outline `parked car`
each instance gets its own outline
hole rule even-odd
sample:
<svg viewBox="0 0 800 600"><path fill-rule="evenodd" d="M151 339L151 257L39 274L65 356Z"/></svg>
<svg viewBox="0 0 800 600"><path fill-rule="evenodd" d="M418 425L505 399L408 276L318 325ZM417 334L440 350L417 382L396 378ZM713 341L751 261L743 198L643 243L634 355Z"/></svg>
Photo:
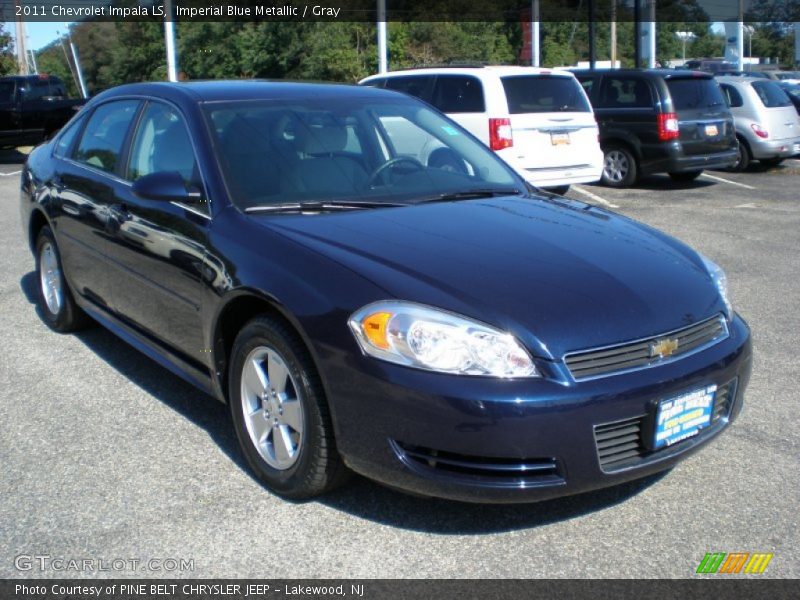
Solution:
<svg viewBox="0 0 800 600"><path fill-rule="evenodd" d="M735 164L738 154L732 116L712 75L700 72L660 69L574 70L576 76L589 95L600 129L600 143L604 153L603 183L613 187L627 187L633 185L640 176L667 172L675 181L690 181L699 176L704 169L726 168Z"/></svg>
<svg viewBox="0 0 800 600"><path fill-rule="evenodd" d="M83 100L69 99L62 81L57 77L45 75L33 75L29 76L12 76L0 77L0 147L14 147L26 145L34 145L51 136L61 128L74 114L84 104Z"/></svg>
<svg viewBox="0 0 800 600"><path fill-rule="evenodd" d="M168 369L229 405L236 434L253 472L274 492L294 499L315 496L341 482L349 469L403 490L467 501L523 502L609 486L670 468L727 429L740 411L752 366L749 327L731 308L723 270L684 244L645 225L585 203L528 191L523 179L462 127L419 100L392 91L353 86L221 81L124 85L99 95L53 140L32 150L21 174L21 223L35 257L39 312L55 332L75 331L91 317ZM401 120L436 140L467 168L465 172L423 164L397 151L386 126Z"/></svg>
<svg viewBox="0 0 800 600"><path fill-rule="evenodd" d="M442 67L398 71L366 78L360 84L403 92L425 100L464 127L511 165L523 178L537 186L562 194L574 183L587 183L599 180L602 169L602 157L597 138L597 125L588 100L572 74L568 72L528 67ZM422 141L414 132L407 132L403 137L407 140L416 139L403 152L420 160L447 160L438 148ZM389 132L399 136L402 132Z"/></svg>
<svg viewBox="0 0 800 600"><path fill-rule="evenodd" d="M777 78L781 81L785 81L791 83L800 84L800 71L776 71L775 74Z"/></svg>
<svg viewBox="0 0 800 600"><path fill-rule="evenodd" d="M720 59L704 58L702 59L687 60L683 66L683 70L689 70L702 71L712 73L716 73L722 71L733 71L737 70L737 64Z"/></svg>
<svg viewBox="0 0 800 600"><path fill-rule="evenodd" d="M726 76L741 77L748 77L772 80L778 80L777 76L774 75L773 72L766 71L744 70L746 71L733 70L719 71L712 74L716 77Z"/></svg>
<svg viewBox="0 0 800 600"><path fill-rule="evenodd" d="M800 120L798 114L787 93L776 82L750 78L719 78L723 93L735 119L736 133L739 144L739 159L732 169L740 171L746 169L752 160L757 160L766 166L777 166L786 158L800 153Z"/></svg>
<svg viewBox="0 0 800 600"><path fill-rule="evenodd" d="M800 85L791 83L786 81L782 81L778 84L787 94L790 100L794 106L800 116Z"/></svg>

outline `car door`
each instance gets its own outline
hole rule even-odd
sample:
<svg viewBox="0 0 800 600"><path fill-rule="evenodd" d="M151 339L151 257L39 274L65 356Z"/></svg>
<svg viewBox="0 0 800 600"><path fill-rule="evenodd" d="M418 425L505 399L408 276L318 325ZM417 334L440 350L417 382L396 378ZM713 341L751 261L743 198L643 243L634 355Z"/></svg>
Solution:
<svg viewBox="0 0 800 600"><path fill-rule="evenodd" d="M46 182L49 196L55 200L56 214L56 232L63 264L73 289L100 307L111 309L109 270L106 258L107 243L109 235L109 209L120 202L121 195L127 186L118 174L123 158L123 153L130 128L142 102L136 100L118 100L102 104L93 111L72 122L58 139L54 152L60 159L56 161L51 180Z"/></svg>
<svg viewBox="0 0 800 600"><path fill-rule="evenodd" d="M149 101L144 108L131 139L129 156L124 178L131 183L125 186L117 202L110 207L113 235L109 238L108 257L114 267L110 277L115 308L125 319L150 336L180 352L183 357L199 361L204 358L201 320L200 282L208 268L204 269L205 246L210 218L203 194L197 193L197 202L191 205L138 197L131 186L140 178L156 172L178 172L188 187L199 190L202 186L191 138L184 119L176 107L157 101Z"/></svg>
<svg viewBox="0 0 800 600"><path fill-rule="evenodd" d="M19 114L17 108L17 86L13 79L0 81L0 140L12 140L18 136L20 132L20 125Z"/></svg>

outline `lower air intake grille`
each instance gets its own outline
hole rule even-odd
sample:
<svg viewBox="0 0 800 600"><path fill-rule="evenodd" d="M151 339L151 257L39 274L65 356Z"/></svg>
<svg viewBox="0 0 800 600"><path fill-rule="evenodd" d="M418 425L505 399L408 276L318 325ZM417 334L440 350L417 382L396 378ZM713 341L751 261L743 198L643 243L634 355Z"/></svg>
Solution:
<svg viewBox="0 0 800 600"><path fill-rule="evenodd" d="M718 315L712 318L675 331L628 343L567 354L564 359L575 381L584 379L609 375L623 371L644 368L667 362L702 349L728 336L727 324L723 315Z"/></svg>
<svg viewBox="0 0 800 600"><path fill-rule="evenodd" d="M601 468L605 471L612 471L644 463L651 457L655 457L659 452L665 450L651 451L645 447L643 436L647 434L643 431L646 416L642 415L621 421L595 426L594 431L598 456ZM735 395L736 387L736 379L718 387L712 412L711 426L715 425L720 419L729 415Z"/></svg>
<svg viewBox="0 0 800 600"><path fill-rule="evenodd" d="M473 482L482 481L488 484L519 486L563 483L563 478L560 474L558 464L555 458L513 458L483 457L453 453L433 449L393 442L394 449L400 457L408 466L441 476Z"/></svg>

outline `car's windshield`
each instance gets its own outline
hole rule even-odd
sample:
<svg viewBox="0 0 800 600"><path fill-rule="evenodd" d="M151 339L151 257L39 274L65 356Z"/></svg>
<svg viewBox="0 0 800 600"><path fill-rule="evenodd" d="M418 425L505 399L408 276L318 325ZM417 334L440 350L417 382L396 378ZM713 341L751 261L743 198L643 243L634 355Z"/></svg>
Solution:
<svg viewBox="0 0 800 600"><path fill-rule="evenodd" d="M493 153L450 120L418 101L406 98L369 98L355 96L341 98L244 101L206 104L205 108L215 140L220 163L233 203L241 209L291 203L360 201L365 206L382 202L396 204L480 190L486 192L524 189L524 184Z"/></svg>

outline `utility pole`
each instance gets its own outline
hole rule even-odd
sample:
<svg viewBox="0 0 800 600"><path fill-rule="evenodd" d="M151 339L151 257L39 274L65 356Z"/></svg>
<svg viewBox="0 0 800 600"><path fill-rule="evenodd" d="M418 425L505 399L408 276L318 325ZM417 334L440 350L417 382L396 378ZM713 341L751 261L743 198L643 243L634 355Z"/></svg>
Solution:
<svg viewBox="0 0 800 600"><path fill-rule="evenodd" d="M641 13L641 0L634 0L634 67L639 69L641 61L641 37L640 33Z"/></svg>
<svg viewBox="0 0 800 600"><path fill-rule="evenodd" d="M64 24L67 29L67 34L69 39L69 43L78 78L79 88L83 99L89 98L82 72L77 48L72 39L71 35L71 31L68 25L65 22Z"/></svg>
<svg viewBox="0 0 800 600"><path fill-rule="evenodd" d="M739 0L739 7L737 27L737 41L738 63L738 70L743 72L744 68L744 22L743 24L744 16L744 0Z"/></svg>
<svg viewBox="0 0 800 600"><path fill-rule="evenodd" d="M164 32L167 57L167 73L168 81L174 82L178 81L178 61L175 38L175 14L173 8L173 4L172 0L165 0L164 4L165 12Z"/></svg>
<svg viewBox="0 0 800 600"><path fill-rule="evenodd" d="M20 16L16 18L16 38L15 40L18 69L20 75L26 75L29 73L28 64L28 58L26 46L26 37L25 24L22 17Z"/></svg>
<svg viewBox="0 0 800 600"><path fill-rule="evenodd" d="M379 73L386 73L388 70L388 58L387 35L386 8L386 0L377 0L377 24L376 22L378 41L378 45Z"/></svg>
<svg viewBox="0 0 800 600"><path fill-rule="evenodd" d="M589 63L590 69L594 70L596 66L595 33L595 19L594 0L588 0L588 4L587 8L588 12L588 21Z"/></svg>
<svg viewBox="0 0 800 600"><path fill-rule="evenodd" d="M617 14L617 0L611 0L611 12L610 35L610 59L612 68L616 68L617 52L617 24L616 20Z"/></svg>
<svg viewBox="0 0 800 600"><path fill-rule="evenodd" d="M540 67L540 4L539 0L532 0L531 13L531 38L530 42L531 54L531 65L535 67Z"/></svg>

